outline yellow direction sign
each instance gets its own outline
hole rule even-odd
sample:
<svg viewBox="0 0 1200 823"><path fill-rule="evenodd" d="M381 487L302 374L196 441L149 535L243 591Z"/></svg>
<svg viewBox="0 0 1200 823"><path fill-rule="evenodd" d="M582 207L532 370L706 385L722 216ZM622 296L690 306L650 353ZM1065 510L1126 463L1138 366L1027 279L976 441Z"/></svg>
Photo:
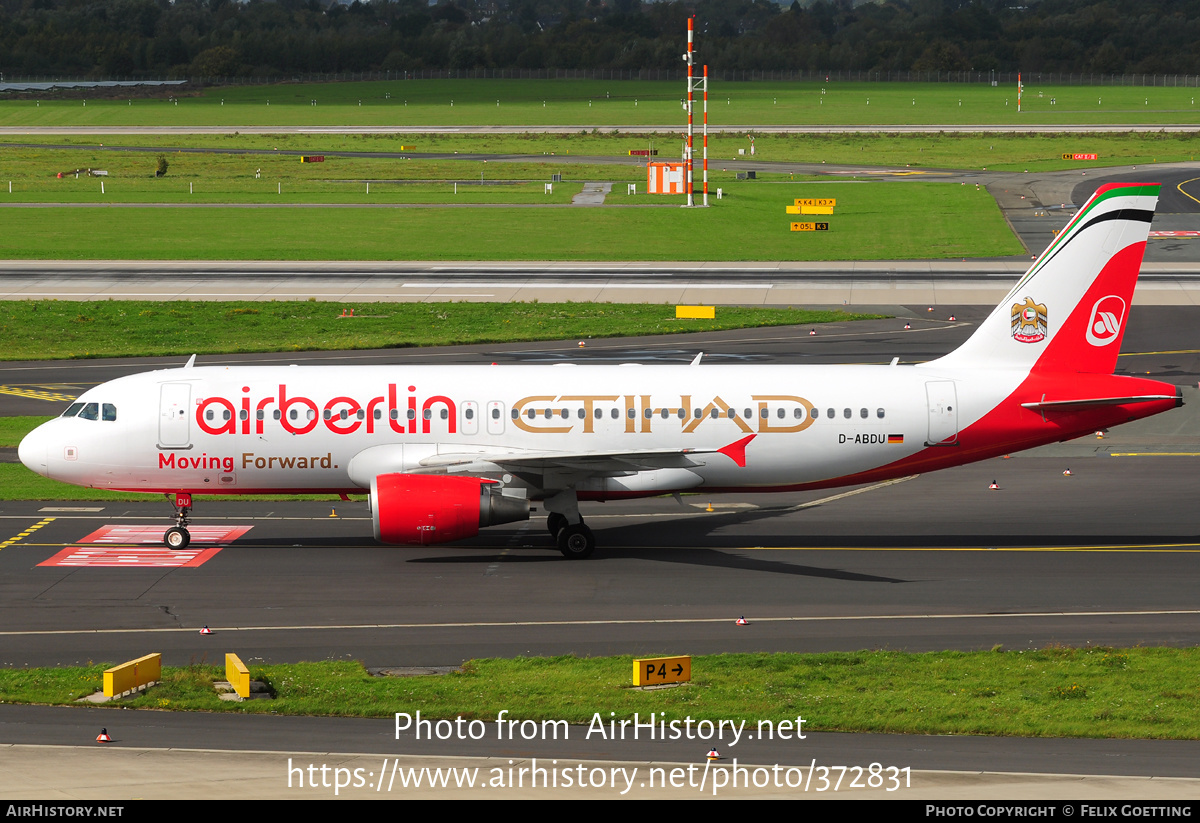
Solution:
<svg viewBox="0 0 1200 823"><path fill-rule="evenodd" d="M691 678L691 656L682 656L647 659L633 659L633 686L656 685L674 683L689 682Z"/></svg>
<svg viewBox="0 0 1200 823"><path fill-rule="evenodd" d="M801 231L827 231L829 228L829 222L792 222L790 225L792 232Z"/></svg>
<svg viewBox="0 0 1200 823"><path fill-rule="evenodd" d="M829 207L831 208L836 206L836 198L796 198L793 203L797 207L810 206Z"/></svg>

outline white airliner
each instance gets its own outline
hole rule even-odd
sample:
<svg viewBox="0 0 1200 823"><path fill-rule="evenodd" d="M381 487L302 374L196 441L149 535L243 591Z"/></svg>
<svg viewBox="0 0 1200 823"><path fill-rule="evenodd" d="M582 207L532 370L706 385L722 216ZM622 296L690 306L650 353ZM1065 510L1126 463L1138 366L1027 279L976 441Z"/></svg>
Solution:
<svg viewBox="0 0 1200 823"><path fill-rule="evenodd" d="M184 548L193 494L330 492L344 494L369 492L375 538L386 543L433 544L474 536L480 527L529 519L531 502L540 501L559 549L568 559L590 556L596 539L579 514L578 501L623 499L681 492L787 492L863 483L950 467L1081 435L1181 406L1181 391L1170 383L1113 374L1159 188L1155 185L1107 185L1098 190L963 346L938 360L918 365L866 366L705 365L589 365L274 367L199 367L192 365L115 379L85 392L61 416L37 428L20 443L19 458L30 469L54 479L95 488L164 493L174 502L176 525L164 533L166 546Z"/></svg>

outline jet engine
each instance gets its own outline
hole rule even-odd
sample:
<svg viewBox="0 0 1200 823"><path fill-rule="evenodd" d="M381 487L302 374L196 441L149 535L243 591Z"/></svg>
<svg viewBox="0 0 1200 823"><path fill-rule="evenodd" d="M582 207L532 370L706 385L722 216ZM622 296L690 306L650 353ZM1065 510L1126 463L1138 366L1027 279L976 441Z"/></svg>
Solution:
<svg viewBox="0 0 1200 823"><path fill-rule="evenodd" d="M506 497L501 494L501 486L495 481L471 477L395 473L378 475L372 479L370 493L374 538L385 543L411 545L427 545L448 542L476 535L481 527L529 519L529 505L525 497Z"/></svg>

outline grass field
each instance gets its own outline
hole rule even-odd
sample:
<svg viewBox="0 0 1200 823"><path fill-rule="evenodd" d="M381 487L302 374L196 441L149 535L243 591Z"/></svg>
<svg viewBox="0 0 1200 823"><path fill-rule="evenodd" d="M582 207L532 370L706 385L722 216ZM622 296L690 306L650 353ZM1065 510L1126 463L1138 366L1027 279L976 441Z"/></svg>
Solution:
<svg viewBox="0 0 1200 823"><path fill-rule="evenodd" d="M654 335L787 325L803 325L873 318L877 316L823 310L721 307L714 320L676 319L674 305L590 303L333 303L301 300L276 302L132 301L73 302L49 300L0 302L0 331L6 341L0 360L30 360L160 356L244 352L317 351L399 348ZM339 316L353 310L354 317Z"/></svg>
<svg viewBox="0 0 1200 823"><path fill-rule="evenodd" d="M173 102L167 99L40 100L29 95L0 102L0 126L28 127L144 125L171 128L195 126L351 126L389 128L478 125L527 126L667 126L678 129L686 123L680 102L686 93L684 82L557 80L397 80L345 83L218 87ZM1048 86L1026 83L1021 114L1017 114L1016 86L993 87L983 84L923 83L855 83L713 82L709 94L709 122L714 125L918 125L1198 124L1197 89L1152 87Z"/></svg>
<svg viewBox="0 0 1200 823"><path fill-rule="evenodd" d="M162 685L119 705L141 708L307 715L390 717L396 712L421 713L423 719L456 718L494 722L502 709L513 719L588 724L597 712L604 721L662 712L664 720L745 720L752 734L758 721L804 720L803 733L827 731L1056 737L1191 739L1200 738L1200 649L1049 648L1035 651L947 652L920 654L869 652L811 654L732 654L692 658L693 683L679 688L652 691L630 690L631 657L481 659L465 663L462 673L440 677L378 678L353 662L250 666L251 677L268 683L276 699L233 703L218 701L211 684L224 674L216 665L164 669ZM68 703L100 689L103 665L82 668L0 670L0 701L16 703Z"/></svg>
<svg viewBox="0 0 1200 823"><path fill-rule="evenodd" d="M0 237L0 259L334 260L741 261L953 258L1024 254L989 193L974 188L930 183L772 183L765 180L730 184L725 198L707 209L649 208L444 208L352 209L327 208L173 209L129 207L115 211L105 206L14 208L5 212L5 232ZM835 197L839 203L828 232L791 232L785 208L797 197ZM623 204L661 206L662 197L610 195Z"/></svg>
<svg viewBox="0 0 1200 823"><path fill-rule="evenodd" d="M22 437L38 425L52 418L41 416L15 416L13 417L0 417L0 448L15 448L19 443Z"/></svg>
<svg viewBox="0 0 1200 823"><path fill-rule="evenodd" d="M628 156L630 149L657 148L661 160L678 156L680 140L669 132L638 136L590 132L583 134L466 135L456 134L361 135L345 134L299 135L46 136L37 140L63 148L0 147L0 202L76 201L99 196L99 179L85 177L57 179L57 172L91 168L107 169L106 200L135 196L161 202L205 202L205 198L235 195L266 199L346 196L365 199L364 182L373 182L373 198L415 198L424 181L498 182L530 180L533 199L558 202L543 196L541 184L558 172L569 185L586 180L645 183L645 167ZM1189 134L1163 133L1045 134L986 134L952 133L885 135L859 134L811 135L755 134L755 156L737 154L750 146L747 134L710 136L710 181L722 186L736 177L724 167L728 160L862 166L865 172L876 167L1010 171L1041 171L1191 161L1197 156L1197 139ZM297 156L272 153L276 150L319 154L325 152L397 153L403 156L364 158L327 156L324 164L301 164ZM164 179L152 178L157 153L166 153L172 168ZM626 164L588 164L569 157L624 157ZM521 160L454 159L453 154L523 156ZM1063 153L1096 153L1097 160L1063 160ZM468 189L459 190L460 201L493 195ZM517 187L509 187L501 195L516 203ZM213 149L216 153L190 153L183 148ZM567 189L555 186L555 198ZM422 156L448 154L450 159Z"/></svg>

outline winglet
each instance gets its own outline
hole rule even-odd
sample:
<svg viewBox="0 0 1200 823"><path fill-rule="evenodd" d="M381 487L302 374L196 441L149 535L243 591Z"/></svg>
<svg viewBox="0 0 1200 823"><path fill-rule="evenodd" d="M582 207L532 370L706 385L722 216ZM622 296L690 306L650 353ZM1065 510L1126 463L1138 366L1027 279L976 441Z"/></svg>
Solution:
<svg viewBox="0 0 1200 823"><path fill-rule="evenodd" d="M725 446L716 451L727 456L734 461L738 467L744 468L746 464L746 447L756 436L756 434L752 434Z"/></svg>

